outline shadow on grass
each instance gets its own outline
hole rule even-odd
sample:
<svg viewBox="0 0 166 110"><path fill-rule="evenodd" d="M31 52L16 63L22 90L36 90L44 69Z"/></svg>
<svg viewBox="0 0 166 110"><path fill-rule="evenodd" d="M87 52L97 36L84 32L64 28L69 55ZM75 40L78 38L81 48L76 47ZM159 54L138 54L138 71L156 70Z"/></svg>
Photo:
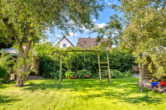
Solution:
<svg viewBox="0 0 166 110"><path fill-rule="evenodd" d="M54 80L50 80L46 79L48 80L41 80L41 82L40 83L36 83L32 81L24 87L22 88L25 90L29 90L34 91L38 90L53 89L58 89L56 90L60 89L58 90L63 89L69 89L71 91L85 91L85 89L91 88L91 89L95 88L94 89L98 87L100 87L100 84L95 80L94 79L90 80L92 79L87 79L71 80L67 80L67 79L62 82L60 86L58 83L59 82ZM104 87L105 86L105 87L109 85L102 85L101 86L101 87Z"/></svg>
<svg viewBox="0 0 166 110"><path fill-rule="evenodd" d="M2 84L0 84L0 89L3 89L7 87Z"/></svg>
<svg viewBox="0 0 166 110"><path fill-rule="evenodd" d="M77 79L71 80L73 79L68 80L64 80L62 83L62 85L58 85L58 81L52 80L40 80L41 82L36 83L35 81L31 81L26 87L23 87L23 90L29 90L33 92L33 91L40 90L44 90L48 89L56 91L67 91L65 90L72 91L84 92L93 91L97 91L101 94L91 94L75 96L75 98L81 98L84 100L88 100L92 98L101 98L103 97L111 100L112 98L117 99L122 102L131 103L136 103L134 104L141 103L154 104L158 104L162 102L162 96L161 98L155 97L151 94L148 93L152 91L145 89L144 93L139 93L138 90L138 84L135 83L139 80L132 78L122 78L120 79L113 79L112 81L114 82L110 86L107 80L108 79L103 80L103 85L100 85L97 79ZM139 95L136 95L137 94ZM132 96L129 96L130 95Z"/></svg>
<svg viewBox="0 0 166 110"><path fill-rule="evenodd" d="M25 87L22 88L25 90L29 90L34 91L38 90L53 89L69 89L71 91L78 91L95 90L106 90L108 89L109 91L108 87L117 88L129 88L133 87L134 88L138 88L135 86L137 85L132 83L135 83L135 80L126 80L125 78L123 79L115 79L111 82L113 82L110 86L109 84L107 80L108 79L104 79L103 81L103 85L100 85L98 80L96 79L68 79L70 80L65 79L61 84L62 85L59 85L57 80L46 79L42 80L37 80L40 82L38 82L34 80L30 81Z"/></svg>
<svg viewBox="0 0 166 110"><path fill-rule="evenodd" d="M127 94L125 93L109 92L105 92L101 94L97 94L83 95L77 96L74 98L82 98L83 100L87 100L91 99L104 97L108 99L112 100L113 98L118 99L118 103L120 100L120 102L133 103L137 104L140 103L155 104L160 104L162 102L162 98L158 98L150 96L147 92L145 95L141 96L127 97Z"/></svg>
<svg viewBox="0 0 166 110"><path fill-rule="evenodd" d="M0 99L0 106L1 104L5 104L9 103L9 104L16 101L20 101L22 99L18 99L10 96L2 96L1 94Z"/></svg>

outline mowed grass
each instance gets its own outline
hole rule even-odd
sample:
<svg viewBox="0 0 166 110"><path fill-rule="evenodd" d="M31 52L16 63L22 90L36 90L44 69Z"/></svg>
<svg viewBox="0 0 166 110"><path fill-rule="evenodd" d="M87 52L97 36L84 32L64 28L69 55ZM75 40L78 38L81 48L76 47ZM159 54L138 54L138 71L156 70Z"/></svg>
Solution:
<svg viewBox="0 0 166 110"><path fill-rule="evenodd" d="M5 84L0 87L0 109L7 110L166 110L166 94L150 91L144 88L144 92L139 94L138 89L138 83L137 85L138 79L136 78L122 78L120 79L112 79L112 85L108 85L108 79L103 79L103 85L99 85L98 79L64 79L61 86L58 85L58 80L49 79L37 80L31 80L27 81L25 87L13 87L14 83Z"/></svg>

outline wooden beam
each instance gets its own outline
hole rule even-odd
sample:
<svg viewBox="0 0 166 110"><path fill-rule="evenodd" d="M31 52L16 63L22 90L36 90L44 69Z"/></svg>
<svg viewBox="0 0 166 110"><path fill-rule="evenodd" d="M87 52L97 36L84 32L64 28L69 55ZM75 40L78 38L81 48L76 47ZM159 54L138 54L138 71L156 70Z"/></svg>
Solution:
<svg viewBox="0 0 166 110"><path fill-rule="evenodd" d="M109 51L107 51L107 58L108 70L108 80L111 86L111 76L109 63Z"/></svg>
<svg viewBox="0 0 166 110"><path fill-rule="evenodd" d="M100 61L100 52L98 52L98 61L99 73L99 79L101 86L102 84L101 72Z"/></svg>
<svg viewBox="0 0 166 110"><path fill-rule="evenodd" d="M100 50L91 50L87 49L89 50L85 49L87 50L64 50L64 52L100 52Z"/></svg>
<svg viewBox="0 0 166 110"><path fill-rule="evenodd" d="M60 54L60 66L59 79L59 85L61 85L62 77L62 54Z"/></svg>
<svg viewBox="0 0 166 110"><path fill-rule="evenodd" d="M139 61L139 92L142 92L143 90L143 82L144 68L143 63ZM139 54L139 59L142 60L142 54L143 53Z"/></svg>

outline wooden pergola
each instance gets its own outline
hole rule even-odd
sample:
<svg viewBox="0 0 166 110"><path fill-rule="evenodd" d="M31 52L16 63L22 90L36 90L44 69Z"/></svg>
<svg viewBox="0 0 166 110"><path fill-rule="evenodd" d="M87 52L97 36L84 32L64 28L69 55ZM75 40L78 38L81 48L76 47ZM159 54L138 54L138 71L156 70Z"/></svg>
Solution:
<svg viewBox="0 0 166 110"><path fill-rule="evenodd" d="M108 80L111 85L111 76L109 64L109 50L107 51L103 51L107 53L107 62L100 62L100 56L101 50L93 50L87 49L85 50L63 50L63 52L93 52L97 53L98 57L98 61L99 75L99 79L101 86L102 84L102 82L101 71L108 71ZM63 55L61 51L60 52L60 65L59 80L59 86L61 84L62 80L62 57ZM107 70L101 70L101 66L102 67L107 67ZM107 64L107 66L103 66L100 64Z"/></svg>

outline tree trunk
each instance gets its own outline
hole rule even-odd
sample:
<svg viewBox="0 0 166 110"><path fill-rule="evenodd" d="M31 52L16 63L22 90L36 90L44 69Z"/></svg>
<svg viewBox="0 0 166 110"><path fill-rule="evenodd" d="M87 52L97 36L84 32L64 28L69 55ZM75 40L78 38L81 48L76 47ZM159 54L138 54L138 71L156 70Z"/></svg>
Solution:
<svg viewBox="0 0 166 110"><path fill-rule="evenodd" d="M61 85L62 79L62 55L60 55L60 67L59 80L59 85Z"/></svg>
<svg viewBox="0 0 166 110"><path fill-rule="evenodd" d="M109 51L107 51L107 58L108 70L108 80L111 86L111 75L109 62Z"/></svg>
<svg viewBox="0 0 166 110"><path fill-rule="evenodd" d="M143 68L144 70L143 65L140 61L139 63L139 92L143 92L143 77L144 71ZM139 56L140 60L142 59L142 52Z"/></svg>
<svg viewBox="0 0 166 110"><path fill-rule="evenodd" d="M23 80L19 75L17 78L16 86L18 87L22 87L24 85L24 81Z"/></svg>
<svg viewBox="0 0 166 110"><path fill-rule="evenodd" d="M101 72L100 61L100 53L98 53L98 60L99 72L99 79L101 86L102 84Z"/></svg>
<svg viewBox="0 0 166 110"><path fill-rule="evenodd" d="M27 80L27 76L26 78L27 74L26 76L27 70L26 66L27 68L25 59L22 60L24 60L24 64L23 65L19 65L18 69L17 78L16 86L18 87L22 87L24 85L24 81L26 81Z"/></svg>

